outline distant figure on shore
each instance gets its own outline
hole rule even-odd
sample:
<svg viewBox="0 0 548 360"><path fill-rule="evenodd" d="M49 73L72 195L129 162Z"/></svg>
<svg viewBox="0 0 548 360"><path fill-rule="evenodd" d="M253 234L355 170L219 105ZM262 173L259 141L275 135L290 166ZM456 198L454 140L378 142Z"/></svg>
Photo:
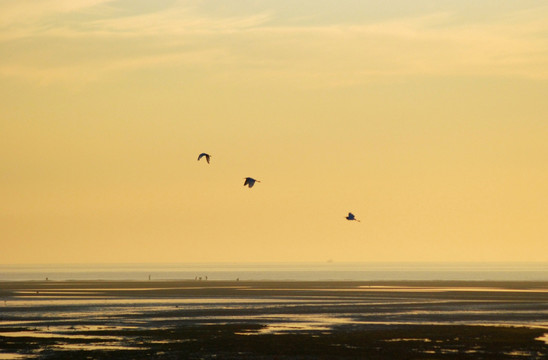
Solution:
<svg viewBox="0 0 548 360"><path fill-rule="evenodd" d="M151 279L151 275L149 275L148 278L149 282Z"/></svg>
<svg viewBox="0 0 548 360"><path fill-rule="evenodd" d="M202 157L205 157L208 164L210 163L210 161L211 155L206 153L201 153L198 158L198 162Z"/></svg>
<svg viewBox="0 0 548 360"><path fill-rule="evenodd" d="M258 180L254 179L250 177L246 177L245 179L244 186L246 186L246 185L250 188L252 188L254 186L255 182L261 182Z"/></svg>
<svg viewBox="0 0 548 360"><path fill-rule="evenodd" d="M346 218L347 220L352 221L356 221L360 222L360 220L356 219L354 214L353 214L350 212L349 212L347 217Z"/></svg>

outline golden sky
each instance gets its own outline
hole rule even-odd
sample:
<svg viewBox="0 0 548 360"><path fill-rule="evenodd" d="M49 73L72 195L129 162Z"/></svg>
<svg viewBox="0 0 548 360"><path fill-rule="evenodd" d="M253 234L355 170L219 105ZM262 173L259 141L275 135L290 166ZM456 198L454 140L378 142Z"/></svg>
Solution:
<svg viewBox="0 0 548 360"><path fill-rule="evenodd" d="M0 10L0 263L205 262L322 261L548 261L548 5L529 0L310 1L268 0L217 1L207 0L2 0ZM262 181L251 189L242 187L247 175ZM212 154L211 164L196 159L202 151ZM350 210L361 222L344 220Z"/></svg>

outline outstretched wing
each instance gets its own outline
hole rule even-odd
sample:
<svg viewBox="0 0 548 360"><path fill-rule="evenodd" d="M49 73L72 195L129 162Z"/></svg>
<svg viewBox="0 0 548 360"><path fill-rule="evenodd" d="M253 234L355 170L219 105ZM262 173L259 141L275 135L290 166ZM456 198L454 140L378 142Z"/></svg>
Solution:
<svg viewBox="0 0 548 360"><path fill-rule="evenodd" d="M256 181L255 179L248 177L245 178L244 186L246 186L246 184L249 188L253 187Z"/></svg>
<svg viewBox="0 0 548 360"><path fill-rule="evenodd" d="M209 162L210 164L210 155L206 153L201 153L198 157L198 161L203 157L205 157L208 164Z"/></svg>
<svg viewBox="0 0 548 360"><path fill-rule="evenodd" d="M359 222L361 221L357 219L356 219L354 214L350 213L349 212L348 218L349 220L353 220Z"/></svg>

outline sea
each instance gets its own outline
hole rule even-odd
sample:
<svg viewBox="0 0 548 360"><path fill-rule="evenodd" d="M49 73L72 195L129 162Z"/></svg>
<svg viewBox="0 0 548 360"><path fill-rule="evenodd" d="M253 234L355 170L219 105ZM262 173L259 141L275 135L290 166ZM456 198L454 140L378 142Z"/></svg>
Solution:
<svg viewBox="0 0 548 360"><path fill-rule="evenodd" d="M510 263L389 263L326 262L307 263L167 263L160 264L150 263L97 264L0 264L0 281L32 281L49 280L53 281L102 280L138 281L143 280L231 280L268 281L416 281L452 280L457 281L548 281L548 262Z"/></svg>

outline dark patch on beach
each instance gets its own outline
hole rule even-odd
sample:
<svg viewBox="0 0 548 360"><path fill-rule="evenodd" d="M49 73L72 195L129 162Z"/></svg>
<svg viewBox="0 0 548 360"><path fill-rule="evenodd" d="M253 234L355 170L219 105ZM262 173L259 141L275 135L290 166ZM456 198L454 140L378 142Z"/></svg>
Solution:
<svg viewBox="0 0 548 360"><path fill-rule="evenodd" d="M463 326L386 326L367 328L357 326L341 327L329 332L311 331L301 333L245 335L263 328L256 324L233 324L228 325L185 326L169 329L155 329L78 331L79 334L96 336L95 342L102 336L123 336L127 345L141 348L136 350L55 350L50 347L69 340L58 338L29 338L23 337L14 339L0 336L0 348L4 350L17 350L21 353L35 353L39 359L244 359L423 359L543 359L548 358L547 345L535 339L543 334L544 330L510 327ZM36 353L36 349L44 349ZM91 340L85 340L86 345Z"/></svg>

